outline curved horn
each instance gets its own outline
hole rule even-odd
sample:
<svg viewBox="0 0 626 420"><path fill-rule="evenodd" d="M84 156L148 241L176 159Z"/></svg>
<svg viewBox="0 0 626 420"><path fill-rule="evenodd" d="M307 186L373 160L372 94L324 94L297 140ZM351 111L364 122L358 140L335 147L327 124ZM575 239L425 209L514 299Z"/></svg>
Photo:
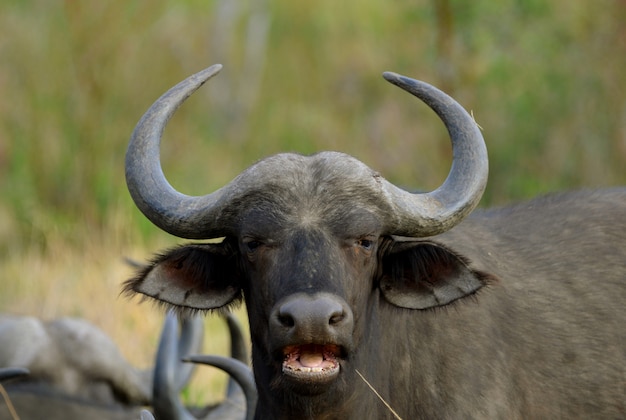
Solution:
<svg viewBox="0 0 626 420"><path fill-rule="evenodd" d="M218 190L214 193L203 196L187 196L176 191L165 178L160 163L160 140L165 126L174 113L190 95L221 70L222 65L216 64L189 77L169 90L154 103L139 121L131 137L126 155L126 178L129 191L136 205L155 225L176 236L192 239L204 239L208 237L223 235L223 232L211 226L202 229L213 215L218 214L223 190Z"/></svg>
<svg viewBox="0 0 626 420"><path fill-rule="evenodd" d="M0 368L0 382L28 375L30 373L27 368L17 367L8 367L6 368Z"/></svg>
<svg viewBox="0 0 626 420"><path fill-rule="evenodd" d="M180 359L191 354L196 354L201 352L202 348L204 332L204 326L202 318L198 315L190 315L192 316L182 318L181 325L181 331L178 343L176 362L178 362L178 366L176 374L176 386L179 391L188 384L193 373L194 368L188 364L180 363ZM168 313L168 316L175 316L175 314Z"/></svg>
<svg viewBox="0 0 626 420"><path fill-rule="evenodd" d="M140 420L155 420L155 419L152 413L146 409L142 409L140 412Z"/></svg>
<svg viewBox="0 0 626 420"><path fill-rule="evenodd" d="M227 323L230 336L230 347L231 357L236 359L244 363L249 363L250 356L249 355L246 342L244 338L241 325L237 319L232 313L228 312L225 316Z"/></svg>
<svg viewBox="0 0 626 420"><path fill-rule="evenodd" d="M246 343L239 323L232 313L228 312L226 315L226 319L230 335L230 349L231 357L240 361L245 364L249 364L249 356ZM231 377L229 377L227 392L227 396L234 396L238 391L237 386Z"/></svg>
<svg viewBox="0 0 626 420"><path fill-rule="evenodd" d="M204 364L216 367L224 371L237 381L244 393L246 401L246 420L253 420L258 397L253 374L249 366L236 359L221 356L211 355L198 355L185 358L184 361Z"/></svg>
<svg viewBox="0 0 626 420"><path fill-rule="evenodd" d="M158 227L176 236L192 239L201 239L228 235L228 223L217 223L222 211L239 188L236 182L204 196L187 196L176 191L165 179L160 164L160 139L166 123L181 104L206 81L221 70L221 65L215 65L188 78L171 89L155 102L141 119L131 137L126 157L126 179L131 196L140 210ZM486 185L488 174L488 158L483 138L473 118L452 98L430 85L386 71L385 79L421 99L439 115L449 131L453 149L453 161L451 170L444 184L433 192L422 194L411 194L382 179L384 192L394 208L388 231L392 234L406 236L428 236L444 232L462 220L478 203Z"/></svg>
<svg viewBox="0 0 626 420"><path fill-rule="evenodd" d="M200 345L197 341L201 339L202 333L197 330L202 328L202 323L200 317L184 320L182 324L182 331L179 339L178 334L179 325L177 317L173 311L168 311L159 342L154 372L153 395L153 409L157 418L168 418L180 420L195 420L194 416L182 403L179 397L180 391L189 379L190 372L185 372L195 367L194 363L189 363L187 369L181 364L181 356L185 356L182 361L207 364L220 368L229 374L229 379L227 399L211 410L209 416L205 419L238 418L243 417L243 403L244 397L248 405L248 413L246 418L252 418L257 398L254 382L250 368L246 365L248 354L240 325L232 315L228 314L226 318L231 336L231 357L209 356L197 356L187 357L188 351L200 349ZM233 379L239 384L240 388L231 383ZM149 413L145 413L146 420L150 420ZM237 360L232 357L244 359Z"/></svg>
<svg viewBox="0 0 626 420"><path fill-rule="evenodd" d="M444 183L432 192L420 194L412 194L384 181L384 189L394 207L393 220L389 229L392 234L403 236L429 236L441 233L453 227L472 211L478 203L486 186L488 175L488 158L485 143L476 122L454 99L429 84L386 71L383 76L386 80L417 97L434 110L444 123L451 138L453 153L453 160L450 172Z"/></svg>
<svg viewBox="0 0 626 420"><path fill-rule="evenodd" d="M154 410L158 417L185 420L196 420L185 408L179 400L180 382L180 375L177 373L181 366L179 351L178 334L178 322L177 318L173 312L169 311L166 316L158 347L154 372L153 387L153 404Z"/></svg>

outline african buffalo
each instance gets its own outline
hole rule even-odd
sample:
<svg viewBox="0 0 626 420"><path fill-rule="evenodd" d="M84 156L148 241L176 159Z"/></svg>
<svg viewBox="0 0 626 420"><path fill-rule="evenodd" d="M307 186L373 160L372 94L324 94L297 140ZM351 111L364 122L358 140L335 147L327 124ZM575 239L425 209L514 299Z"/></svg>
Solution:
<svg viewBox="0 0 626 420"><path fill-rule="evenodd" d="M126 175L129 190L137 206L153 223L171 234L188 239L225 238L219 243L190 244L162 253L125 285L127 293L140 293L184 310L211 310L225 308L245 298L250 323L253 367L259 394L256 419L293 419L624 418L626 397L626 188L555 195L500 209L473 212L486 185L488 169L486 147L476 123L457 102L430 85L389 72L384 78L421 99L437 113L450 133L454 157L450 173L443 185L431 193L406 193L356 159L341 153L325 152L307 157L283 153L257 162L224 187L206 196L186 196L174 190L163 176L159 154L160 137L169 118L187 97L221 69L219 64L188 78L158 99L139 122L131 138L126 157Z"/></svg>
<svg viewBox="0 0 626 420"><path fill-rule="evenodd" d="M134 367L123 357L116 344L101 330L94 325L82 319L66 317L44 322L36 317L9 315L0 315L0 367L17 367L26 368L31 372L22 382L46 383L58 392L104 404L120 402L138 405L150 403L152 376L151 369L141 370Z"/></svg>
<svg viewBox="0 0 626 420"><path fill-rule="evenodd" d="M182 322L182 333L178 335L178 322L174 313L168 313L165 320L154 368L154 384L152 369L139 371L122 358L113 342L97 327L81 319L63 318L45 323L33 317L0 316L0 379L6 390L5 398L0 397L0 419L31 419L68 420L75 419L138 420L144 407L151 406L158 419L245 419L246 397L255 398L256 394L247 363L247 352L240 328L232 316L227 317L231 341L231 358L212 356L195 357L190 355L200 352L204 325L198 316ZM181 362L182 357L190 357L197 363L206 363L224 370L239 383L243 383L243 390L230 381L226 400L216 405L198 408L186 408L180 402L180 391L189 383L194 364ZM137 378L141 390L146 389L149 396L138 399L132 397L132 391L137 385L133 382L119 378ZM29 367L3 367L20 365Z"/></svg>

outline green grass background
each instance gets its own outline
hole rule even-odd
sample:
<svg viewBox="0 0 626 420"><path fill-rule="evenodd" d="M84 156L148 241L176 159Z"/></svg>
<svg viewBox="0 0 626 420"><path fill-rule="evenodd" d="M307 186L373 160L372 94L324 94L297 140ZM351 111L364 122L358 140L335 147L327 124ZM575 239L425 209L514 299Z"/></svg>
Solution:
<svg viewBox="0 0 626 420"><path fill-rule="evenodd" d="M141 115L160 94L186 76L219 61L225 69L181 108L167 128L162 148L164 171L174 186L188 194L202 194L217 189L254 161L280 151L312 152L330 149L351 153L401 186L430 189L442 183L450 166L450 149L444 128L427 106L382 80L382 71L394 71L440 86L470 110L482 128L490 156L490 180L481 205L497 205L556 190L626 184L626 3L622 0L509 0L439 1L321 0L314 2L275 1L124 0L92 1L0 0L0 310L49 318L66 314L89 318L112 335L133 362L149 365L162 318L159 310L118 297L121 282L130 274L121 257L144 258L157 249L180 241L157 230L136 210L125 188L123 163L128 137ZM224 351L223 326L213 319L209 327L208 351Z"/></svg>

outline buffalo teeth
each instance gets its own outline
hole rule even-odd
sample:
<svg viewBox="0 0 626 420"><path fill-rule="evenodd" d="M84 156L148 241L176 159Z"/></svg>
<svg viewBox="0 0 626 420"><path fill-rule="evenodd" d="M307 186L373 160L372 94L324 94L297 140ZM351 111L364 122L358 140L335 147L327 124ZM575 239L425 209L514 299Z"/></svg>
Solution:
<svg viewBox="0 0 626 420"><path fill-rule="evenodd" d="M307 367L303 366L294 368L290 366L286 366L286 368L293 371L306 372L321 372L325 370L332 369L329 367Z"/></svg>

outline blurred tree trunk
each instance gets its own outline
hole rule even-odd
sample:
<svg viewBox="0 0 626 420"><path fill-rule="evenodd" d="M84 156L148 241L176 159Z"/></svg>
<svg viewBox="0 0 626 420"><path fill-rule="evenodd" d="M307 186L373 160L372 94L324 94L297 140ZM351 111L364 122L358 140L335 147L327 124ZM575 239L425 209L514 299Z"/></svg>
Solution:
<svg viewBox="0 0 626 420"><path fill-rule="evenodd" d="M452 8L449 0L433 0L436 16L437 37L436 41L437 57L436 65L437 69L439 87L448 94L453 95L454 91L456 75L456 69L454 68L453 51L453 33L454 27Z"/></svg>
<svg viewBox="0 0 626 420"><path fill-rule="evenodd" d="M216 4L215 17L211 39L212 61L222 63L225 68L219 82L212 89L211 100L223 116L226 132L231 140L241 142L246 139L248 132L248 122L249 116L257 100L261 86L267 46L267 41L271 19L267 0L257 0L249 2L245 2L234 0L218 0ZM240 20L245 20L245 34L241 37L238 31ZM244 45L238 45L237 39L243 39ZM241 57L237 59L237 52L242 50Z"/></svg>

